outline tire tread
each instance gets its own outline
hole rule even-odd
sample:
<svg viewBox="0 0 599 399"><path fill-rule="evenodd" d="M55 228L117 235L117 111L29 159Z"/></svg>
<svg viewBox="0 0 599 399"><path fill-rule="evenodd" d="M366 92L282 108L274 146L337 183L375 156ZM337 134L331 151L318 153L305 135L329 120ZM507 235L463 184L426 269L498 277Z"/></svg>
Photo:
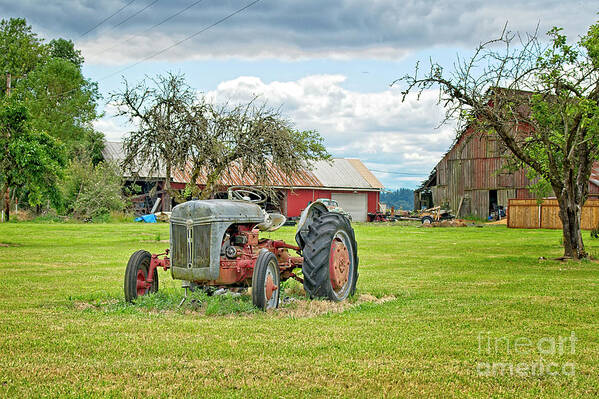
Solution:
<svg viewBox="0 0 599 399"><path fill-rule="evenodd" d="M355 233L349 221L344 215L336 213L325 213L316 218L313 224L308 226L307 233L303 236L304 246L302 250L304 258L302 269L304 277L304 289L311 298L320 297L336 300L330 283L329 268L329 252L334 234L339 230L343 230L348 234L353 248L354 264L354 275L350 289L349 296L354 295L356 284L358 277L358 267L357 244L355 240Z"/></svg>

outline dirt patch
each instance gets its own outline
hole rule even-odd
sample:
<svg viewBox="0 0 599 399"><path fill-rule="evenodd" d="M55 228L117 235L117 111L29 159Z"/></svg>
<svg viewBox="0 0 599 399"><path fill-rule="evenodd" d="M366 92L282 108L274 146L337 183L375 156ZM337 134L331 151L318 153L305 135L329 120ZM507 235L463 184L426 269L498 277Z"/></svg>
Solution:
<svg viewBox="0 0 599 399"><path fill-rule="evenodd" d="M373 303L380 304L394 300L396 296L386 296L379 298L369 294L361 294L355 302L346 301L340 302L335 302L324 300L296 300L276 310L270 311L273 316L284 317L307 318L330 313L339 313L359 305L366 303Z"/></svg>
<svg viewBox="0 0 599 399"><path fill-rule="evenodd" d="M82 310L97 308L96 306L87 302L77 301L73 303L73 307L77 310L84 311Z"/></svg>
<svg viewBox="0 0 599 399"><path fill-rule="evenodd" d="M467 227L468 225L464 220L458 219L453 219L451 220L444 220L427 224L422 224L421 227Z"/></svg>
<svg viewBox="0 0 599 399"><path fill-rule="evenodd" d="M361 294L356 302L358 304L369 302L380 304L391 301L396 299L396 297L392 295L384 296L380 298L378 298L372 295L368 294Z"/></svg>
<svg viewBox="0 0 599 399"><path fill-rule="evenodd" d="M10 243L1 243L0 241L0 247L18 247L22 245Z"/></svg>

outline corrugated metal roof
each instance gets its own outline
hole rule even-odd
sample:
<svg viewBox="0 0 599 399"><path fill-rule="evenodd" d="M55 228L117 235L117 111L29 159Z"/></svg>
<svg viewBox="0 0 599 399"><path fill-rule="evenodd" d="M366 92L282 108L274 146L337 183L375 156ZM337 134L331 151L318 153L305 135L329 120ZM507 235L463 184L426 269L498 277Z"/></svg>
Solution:
<svg viewBox="0 0 599 399"><path fill-rule="evenodd" d="M282 173L280 169L271 164L268 169L269 171L268 181L270 185L277 187L303 187L310 186L321 187L320 181L307 169L289 177ZM256 184L255 176L244 174L240 164L233 164L221 177L218 181L219 185L229 186L236 185L244 185L248 186ZM187 163L185 170L177 170L173 171L173 182L186 183L191 180L193 169L191 163ZM203 185L206 180L206 174L202 172L196 180L196 184Z"/></svg>
<svg viewBox="0 0 599 399"><path fill-rule="evenodd" d="M312 166L290 177L285 176L280 169L272 165L269 169L269 184L276 187L291 187L295 188L310 187L357 189L382 189L383 185L367 168L359 159L335 158L329 161L316 161ZM227 186L234 185L253 185L257 183L252 175L244 175L240 166L235 164L219 179L218 184ZM105 159L120 162L124 159L124 153L121 142L106 142L103 152ZM173 182L180 183L186 183L190 181L192 173L192 166L189 162L184 170L173 170L172 175ZM139 171L138 176L142 178L165 178L164 169L154 173L149 172L149 167L145 166ZM205 174L201 174L195 182L200 185L204 185L206 178ZM125 177L130 177L131 173L126 173Z"/></svg>
<svg viewBox="0 0 599 399"><path fill-rule="evenodd" d="M378 188L382 189L384 187L380 181L376 177L359 159L347 159L350 163L360 174L369 184L372 188Z"/></svg>
<svg viewBox="0 0 599 399"><path fill-rule="evenodd" d="M122 142L115 142L107 141L104 148L103 153L104 159L108 161L113 161L119 163L123 161L125 157L124 153L123 144ZM137 171L132 171L138 176L143 178L158 179L164 179L166 175L165 171L161 168L157 171L151 172L149 165L144 165ZM134 173L129 170L123 171L124 177L132 177Z"/></svg>
<svg viewBox="0 0 599 399"><path fill-rule="evenodd" d="M366 189L381 188L380 181L376 186L370 183L355 166L356 161L360 162L365 170L367 168L358 160L352 160L340 158L335 158L330 161L318 161L314 163L312 172L321 183L323 187L338 188L359 188ZM370 180L377 178L373 176Z"/></svg>

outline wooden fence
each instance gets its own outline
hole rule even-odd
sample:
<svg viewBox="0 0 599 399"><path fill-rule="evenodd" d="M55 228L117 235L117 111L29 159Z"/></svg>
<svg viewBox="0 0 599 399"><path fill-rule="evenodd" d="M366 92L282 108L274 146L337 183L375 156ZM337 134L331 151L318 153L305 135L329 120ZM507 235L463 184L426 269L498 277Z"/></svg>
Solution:
<svg viewBox="0 0 599 399"><path fill-rule="evenodd" d="M556 199L544 199L541 205L538 205L537 200L533 199L508 199L508 218L507 225L511 228L533 228L556 229L562 229L562 224L559 215L559 206ZM589 230L599 227L599 199L594 198L587 200L582 210L581 221L582 229Z"/></svg>

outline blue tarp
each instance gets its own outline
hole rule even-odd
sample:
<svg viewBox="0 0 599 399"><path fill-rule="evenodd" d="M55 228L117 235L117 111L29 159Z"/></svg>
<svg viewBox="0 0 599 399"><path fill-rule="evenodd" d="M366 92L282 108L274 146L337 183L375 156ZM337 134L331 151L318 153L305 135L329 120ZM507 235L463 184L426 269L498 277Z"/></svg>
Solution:
<svg viewBox="0 0 599 399"><path fill-rule="evenodd" d="M153 214L149 214L147 215L143 215L134 219L137 222L143 222L141 221L148 223L157 223L157 220L155 215Z"/></svg>

